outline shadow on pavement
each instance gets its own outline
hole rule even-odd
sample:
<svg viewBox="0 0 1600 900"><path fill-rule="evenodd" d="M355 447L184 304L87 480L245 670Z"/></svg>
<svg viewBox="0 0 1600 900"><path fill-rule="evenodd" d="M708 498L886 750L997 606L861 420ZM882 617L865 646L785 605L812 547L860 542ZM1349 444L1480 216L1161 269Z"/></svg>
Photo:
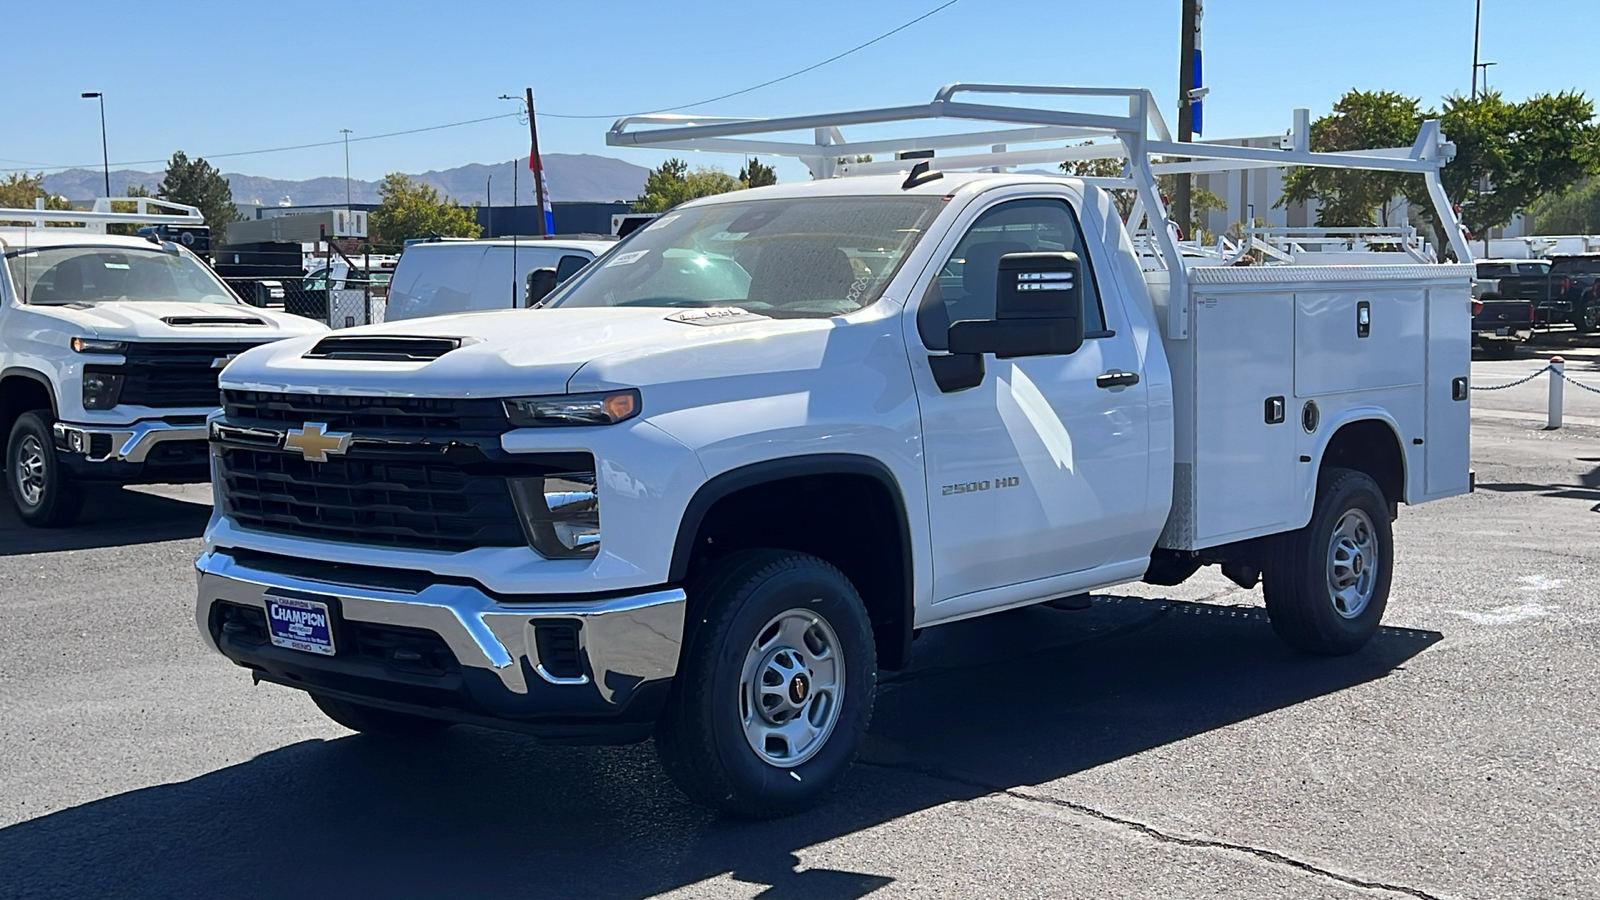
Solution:
<svg viewBox="0 0 1600 900"><path fill-rule="evenodd" d="M396 745L365 737L297 743L192 779L109 797L0 829L0 895L51 897L642 897L723 877L766 887L763 898L853 898L893 881L889 874L797 868L803 849L952 801L1058 779L1122 758L1381 678L1441 639L1439 633L1386 629L1361 653L1335 660L1294 655L1276 640L1261 610L1101 596L1087 611L1067 612L1038 607L927 631L918 643L916 666L885 681L864 758L831 801L806 814L770 823L723 819L686 803L663 777L649 747L564 748L485 730L457 728L432 741Z"/></svg>
<svg viewBox="0 0 1600 900"><path fill-rule="evenodd" d="M45 529L32 527L22 522L9 495L0 490L0 556L88 549L143 544L200 537L211 514L211 506L109 485L91 485L83 515L78 524L70 527Z"/></svg>

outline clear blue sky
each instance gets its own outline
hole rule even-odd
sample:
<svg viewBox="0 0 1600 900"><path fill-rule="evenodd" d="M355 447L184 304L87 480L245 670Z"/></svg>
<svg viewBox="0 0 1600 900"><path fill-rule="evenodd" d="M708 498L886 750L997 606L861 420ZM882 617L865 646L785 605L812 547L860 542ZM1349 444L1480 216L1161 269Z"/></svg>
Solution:
<svg viewBox="0 0 1600 900"><path fill-rule="evenodd" d="M105 91L112 164L167 158L175 150L211 157L225 171L297 179L344 172L341 147L223 158L228 152L339 139L341 127L369 135L496 115L515 108L496 96L534 86L540 112L611 115L680 104L743 88L822 60L932 9L943 0L812 0L798 3L740 2L415 2L143 4L12 0L3 15L9 88L0 94L0 169L100 163L98 110L80 91ZM777 115L925 101L947 81L995 81L1149 87L1171 107L1176 90L1179 0L960 0L956 5L851 57L772 87L696 110L710 114ZM1207 0L1204 30L1208 137L1282 133L1297 105L1321 114L1350 87L1399 90L1430 103L1470 85L1474 0ZM1484 0L1482 53L1492 86L1517 99L1536 92L1576 89L1600 98L1600 0ZM527 151L525 129L510 118L427 133L351 144L351 175L362 178L510 159ZM605 147L607 120L540 119L544 152L598 153L654 166L665 154ZM705 155L691 161L737 169L740 159ZM804 176L798 167L785 167L785 180Z"/></svg>

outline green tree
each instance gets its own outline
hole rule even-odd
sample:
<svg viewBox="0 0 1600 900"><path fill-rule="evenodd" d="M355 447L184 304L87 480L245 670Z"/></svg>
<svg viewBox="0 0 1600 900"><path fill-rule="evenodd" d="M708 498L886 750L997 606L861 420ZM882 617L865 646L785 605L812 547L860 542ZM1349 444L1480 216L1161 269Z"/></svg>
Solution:
<svg viewBox="0 0 1600 900"><path fill-rule="evenodd" d="M172 155L156 194L157 198L198 208L211 231L213 245L225 244L227 226L241 218L234 204L230 185L217 169L202 158L189 159L183 151L177 151Z"/></svg>
<svg viewBox="0 0 1600 900"><path fill-rule="evenodd" d="M24 173L12 173L0 182L0 208L10 208L31 209L35 208L35 201L41 198L45 199L44 208L50 210L68 210L74 208L64 197L49 194L43 187L43 172L36 175L28 175Z"/></svg>
<svg viewBox="0 0 1600 900"><path fill-rule="evenodd" d="M1594 122L1594 104L1580 93L1541 94L1520 103L1507 102L1498 92L1486 92L1476 98L1448 97L1440 109L1417 113L1417 101L1394 93L1349 91L1331 114L1313 125L1310 144L1315 151L1366 149L1409 145L1415 141L1422 121L1437 118L1446 137L1456 145L1456 155L1440 174L1447 195L1460 207L1462 224L1475 235L1487 234L1548 196L1565 190L1586 175L1600 173L1600 129ZM1386 222L1389 205L1398 195L1406 197L1412 218L1433 230L1436 247L1448 247L1448 234L1434 215L1422 178L1389 174L1295 169L1289 173L1285 200L1315 200L1324 206L1317 223L1324 226L1373 224L1373 210L1382 210Z"/></svg>
<svg viewBox="0 0 1600 900"><path fill-rule="evenodd" d="M1600 233L1600 179L1586 178L1567 190L1556 194L1548 195L1532 206L1529 211L1533 218L1533 233L1544 235Z"/></svg>
<svg viewBox="0 0 1600 900"><path fill-rule="evenodd" d="M644 191L632 206L636 212L663 212L689 200L740 189L744 184L722 171L704 167L690 171L687 162L673 157L648 174Z"/></svg>
<svg viewBox="0 0 1600 900"><path fill-rule="evenodd" d="M761 164L757 158L752 157L745 167L741 168L737 178L742 188L750 188L775 185L778 181L774 167L767 165Z"/></svg>
<svg viewBox="0 0 1600 900"><path fill-rule="evenodd" d="M380 207L371 214L370 225L375 243L398 247L407 239L433 237L478 237L483 230L476 222L476 207L464 208L441 196L435 188L414 181L404 174L392 173L385 176L378 188Z"/></svg>
<svg viewBox="0 0 1600 900"><path fill-rule="evenodd" d="M1375 224L1375 215L1386 226L1396 198L1403 194L1413 177L1396 173L1305 167L1293 169L1286 175L1284 193L1276 206L1315 200L1319 203L1317 225L1324 227L1361 227ZM1418 99L1387 91L1364 92L1351 89L1335 105L1331 114L1317 119L1310 128L1310 146L1317 152L1349 151L1404 146L1414 143L1423 120Z"/></svg>
<svg viewBox="0 0 1600 900"><path fill-rule="evenodd" d="M140 225L136 223L123 224L119 223L114 223L107 226L108 233L126 235L137 235ZM125 200L112 200L110 204L111 212L124 213L137 213L139 204ZM141 184L129 185L125 192L125 198L150 198L154 196L150 190Z"/></svg>

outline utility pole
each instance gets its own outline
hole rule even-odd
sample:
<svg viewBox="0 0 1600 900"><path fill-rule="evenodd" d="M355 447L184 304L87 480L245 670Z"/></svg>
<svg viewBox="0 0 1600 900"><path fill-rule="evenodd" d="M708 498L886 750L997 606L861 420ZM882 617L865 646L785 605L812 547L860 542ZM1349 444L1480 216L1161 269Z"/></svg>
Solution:
<svg viewBox="0 0 1600 900"><path fill-rule="evenodd" d="M492 172L488 177L486 183L486 202L485 207L487 211L486 220L488 237L495 237L492 222Z"/></svg>
<svg viewBox="0 0 1600 900"><path fill-rule="evenodd" d="M525 91L525 98L530 130L530 167L533 171L535 180L536 202L538 209L536 216L538 237L549 237L549 230L545 215L547 199L542 160L539 153L535 116L534 99L532 90L529 86Z"/></svg>
<svg viewBox="0 0 1600 900"><path fill-rule="evenodd" d="M352 132L349 128L341 129L344 139L345 171L346 195L347 210L351 203L351 191L349 161L349 136Z"/></svg>
<svg viewBox="0 0 1600 900"><path fill-rule="evenodd" d="M1199 22L1199 0L1182 0L1182 16L1180 62L1178 129L1177 142L1191 142L1193 137L1193 94L1195 87L1195 61ZM1171 213L1171 217L1178 225L1184 237L1188 237L1191 218L1191 176L1187 173L1177 174Z"/></svg>
<svg viewBox="0 0 1600 900"><path fill-rule="evenodd" d="M1479 62L1479 47L1481 31L1481 12L1482 0L1476 0L1473 57L1472 82L1471 97L1475 100L1478 94L1477 83L1478 71L1480 67Z"/></svg>
<svg viewBox="0 0 1600 900"><path fill-rule="evenodd" d="M81 97L85 99L98 99L100 107L100 114L102 129L103 164L105 197L109 198L111 194L109 178L109 162L103 93L99 92L82 92Z"/></svg>

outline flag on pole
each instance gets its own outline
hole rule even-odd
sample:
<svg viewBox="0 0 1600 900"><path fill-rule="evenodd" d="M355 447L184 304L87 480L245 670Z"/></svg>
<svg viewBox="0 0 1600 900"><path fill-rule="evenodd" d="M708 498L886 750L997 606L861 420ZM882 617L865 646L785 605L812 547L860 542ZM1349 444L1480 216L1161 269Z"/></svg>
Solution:
<svg viewBox="0 0 1600 900"><path fill-rule="evenodd" d="M555 233L553 213L546 177L539 151L534 109L534 101L531 87L526 91L526 102L529 119L530 137L530 151L528 165L534 176L537 201L543 212L543 226L541 236L548 236Z"/></svg>
<svg viewBox="0 0 1600 900"><path fill-rule="evenodd" d="M1202 72L1202 63L1201 20L1203 16L1203 5L1197 3L1196 10L1193 61L1191 104L1192 122L1192 134L1199 135L1203 133L1203 98L1207 92L1204 88Z"/></svg>

